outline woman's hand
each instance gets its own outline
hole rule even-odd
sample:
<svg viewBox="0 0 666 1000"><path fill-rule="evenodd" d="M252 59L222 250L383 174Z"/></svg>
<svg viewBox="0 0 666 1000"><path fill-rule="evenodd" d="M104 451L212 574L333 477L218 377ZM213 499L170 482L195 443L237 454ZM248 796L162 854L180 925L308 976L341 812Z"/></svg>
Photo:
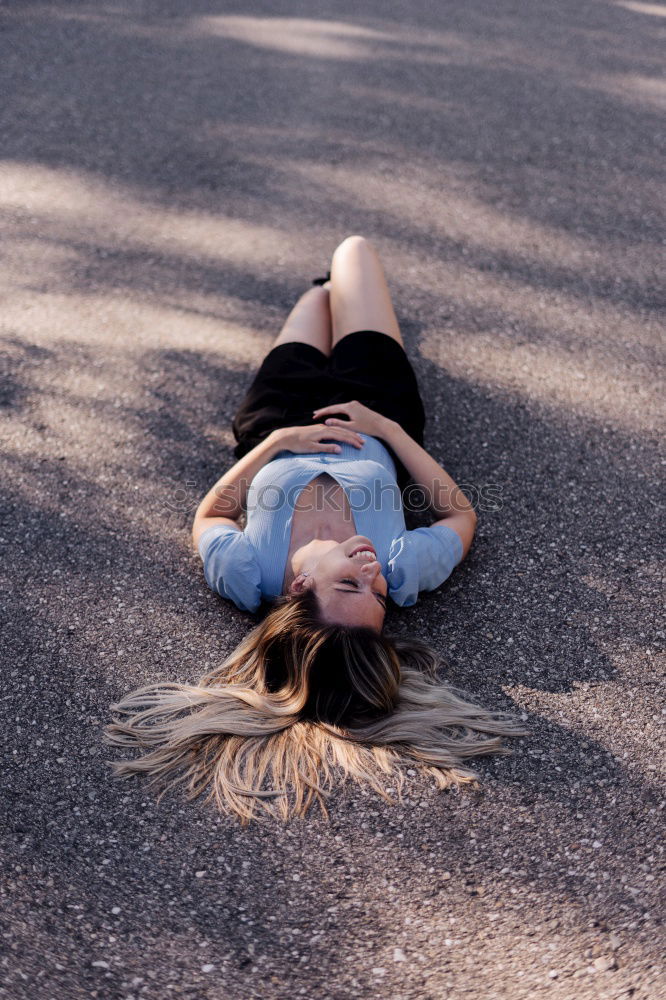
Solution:
<svg viewBox="0 0 666 1000"><path fill-rule="evenodd" d="M360 449L364 443L364 439L352 429L333 427L320 423L311 425L281 428L277 429L270 435L282 450L286 450L296 453L341 452L340 444L321 442L341 441L352 445Z"/></svg>
<svg viewBox="0 0 666 1000"><path fill-rule="evenodd" d="M378 437L385 436L389 420L384 416L355 400L350 402L333 404L318 409L313 412L313 417L322 417L328 414L344 413L348 415L349 419L345 420L332 416L326 417L325 424L329 427L344 427Z"/></svg>

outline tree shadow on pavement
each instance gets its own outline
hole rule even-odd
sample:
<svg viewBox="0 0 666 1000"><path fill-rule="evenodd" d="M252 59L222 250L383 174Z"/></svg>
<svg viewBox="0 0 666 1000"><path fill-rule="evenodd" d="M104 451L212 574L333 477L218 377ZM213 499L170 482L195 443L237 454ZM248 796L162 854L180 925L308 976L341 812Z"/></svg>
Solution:
<svg viewBox="0 0 666 1000"><path fill-rule="evenodd" d="M183 16L167 3L92 6L5 4L1 46L3 161L2 220L7 260L21 294L7 306L7 379L0 400L4 428L3 608L8 687L0 706L7 745L5 867L19 992L42 975L68 998L85 982L91 995L127 996L135 972L166 996L165 976L199 996L215 996L200 974L199 940L228 968L224 988L246 997L340 990L340 997L412 994L440 999L453 983L488 994L529 934L554 945L553 965L604 957L609 930L623 926L627 961L649 962L654 893L658 811L656 773L658 552L658 436L635 386L652 384L656 356L657 263L663 232L657 186L662 128L655 100L660 38L645 5L563 3L542 7L415 4L400 18L376 3L335 11L335 19L289 17L197 0ZM512 745L513 756L479 761L481 789L437 795L414 775L404 807L390 807L352 787L333 794L329 819L243 829L173 795L156 808L144 785L113 782L99 737L113 700L142 683L194 679L224 658L246 632L252 620L208 591L188 538L192 507L232 460L229 422L253 372L237 329L269 334L340 237L354 230L384 242L396 276L387 271L430 417L426 445L458 481L501 487L498 508L481 511L474 547L450 580L412 609L391 609L389 630L429 641L448 659L447 678L489 707L520 712L533 735ZM552 358L625 382L625 396L596 413L592 381L567 405L526 381L513 387L447 360L435 339L439 323L452 347L456 330L486 353L494 330L510 358L529 345L545 378ZM156 317L211 324L220 346L195 347L178 331L143 344L153 313L122 341L116 327L146 303ZM386 949L409 918L409 941L434 971L429 980ZM544 983L513 980L513 996L534 996ZM576 981L575 994L590 998L598 986ZM448 933L479 966L470 972Z"/></svg>
<svg viewBox="0 0 666 1000"><path fill-rule="evenodd" d="M252 16L229 12L227 6L208 0L189 5L186 17L144 7L120 12L103 3L93 11L70 3L26 4L6 10L5 34L10 55L4 65L15 87L6 87L4 156L13 160L92 170L110 180L142 186L146 197L183 209L202 200L210 212L212 192L232 187L244 212L250 207L244 199L262 190L264 202L289 199L296 209L296 195L270 183L283 155L310 160L312 141L296 142L278 129L293 122L321 126L324 158L367 159L368 144L389 135L396 154L413 159L444 149L447 160L475 170L479 195L541 223L602 238L662 240L658 219L641 211L639 181L649 185L658 175L658 109L651 104L650 82L660 73L661 54L652 16L616 5L559 4L545 23L541 10L451 10L443 32L440 14L423 2L410 7L408 17L391 18L380 4L336 10L336 20L281 18L272 10ZM262 154L239 167L233 139ZM55 35L73 58L54 63L49 52ZM339 93L339 103L312 99L324 88ZM345 136L355 130L361 139L356 153ZM634 198L623 197L628 176L634 186ZM652 136L654 149L645 146L645 134Z"/></svg>

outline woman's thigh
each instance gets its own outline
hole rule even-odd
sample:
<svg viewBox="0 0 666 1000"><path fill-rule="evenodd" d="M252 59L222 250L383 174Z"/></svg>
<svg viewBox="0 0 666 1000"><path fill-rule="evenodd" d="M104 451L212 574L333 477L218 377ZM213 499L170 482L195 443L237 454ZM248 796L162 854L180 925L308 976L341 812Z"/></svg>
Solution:
<svg viewBox="0 0 666 1000"><path fill-rule="evenodd" d="M309 344L328 356L332 348L329 288L313 287L302 294L292 309L274 343L273 348L284 343L299 342Z"/></svg>
<svg viewBox="0 0 666 1000"><path fill-rule="evenodd" d="M333 346L353 332L363 330L381 331L402 345L402 339L383 268L376 251L370 242L360 235L353 235L344 240L334 252L331 265L330 300Z"/></svg>

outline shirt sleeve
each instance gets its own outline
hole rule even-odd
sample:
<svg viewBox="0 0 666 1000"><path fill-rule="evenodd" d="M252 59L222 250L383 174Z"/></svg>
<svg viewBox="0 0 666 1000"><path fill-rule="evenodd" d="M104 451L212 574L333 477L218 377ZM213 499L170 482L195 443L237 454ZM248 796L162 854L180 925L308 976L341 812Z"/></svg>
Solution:
<svg viewBox="0 0 666 1000"><path fill-rule="evenodd" d="M410 606L416 603L419 591L436 589L450 574L463 557L463 545L459 535L451 528L445 525L435 525L404 532L392 542L389 553L387 580L390 598L399 606Z"/></svg>
<svg viewBox="0 0 666 1000"><path fill-rule="evenodd" d="M229 525L213 525L199 536L198 550L203 562L204 576L209 587L223 597L232 600L242 610L255 612L261 602L261 574L255 551L243 532Z"/></svg>

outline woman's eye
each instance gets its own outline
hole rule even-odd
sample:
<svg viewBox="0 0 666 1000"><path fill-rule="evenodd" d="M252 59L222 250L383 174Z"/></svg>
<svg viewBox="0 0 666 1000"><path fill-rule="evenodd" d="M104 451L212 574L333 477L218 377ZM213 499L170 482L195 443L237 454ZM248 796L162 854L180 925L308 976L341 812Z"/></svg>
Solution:
<svg viewBox="0 0 666 1000"><path fill-rule="evenodd" d="M350 578L342 578L339 582L351 585L358 590L358 582ZM373 592L384 608L388 607L387 606L387 599L385 595L380 594Z"/></svg>

